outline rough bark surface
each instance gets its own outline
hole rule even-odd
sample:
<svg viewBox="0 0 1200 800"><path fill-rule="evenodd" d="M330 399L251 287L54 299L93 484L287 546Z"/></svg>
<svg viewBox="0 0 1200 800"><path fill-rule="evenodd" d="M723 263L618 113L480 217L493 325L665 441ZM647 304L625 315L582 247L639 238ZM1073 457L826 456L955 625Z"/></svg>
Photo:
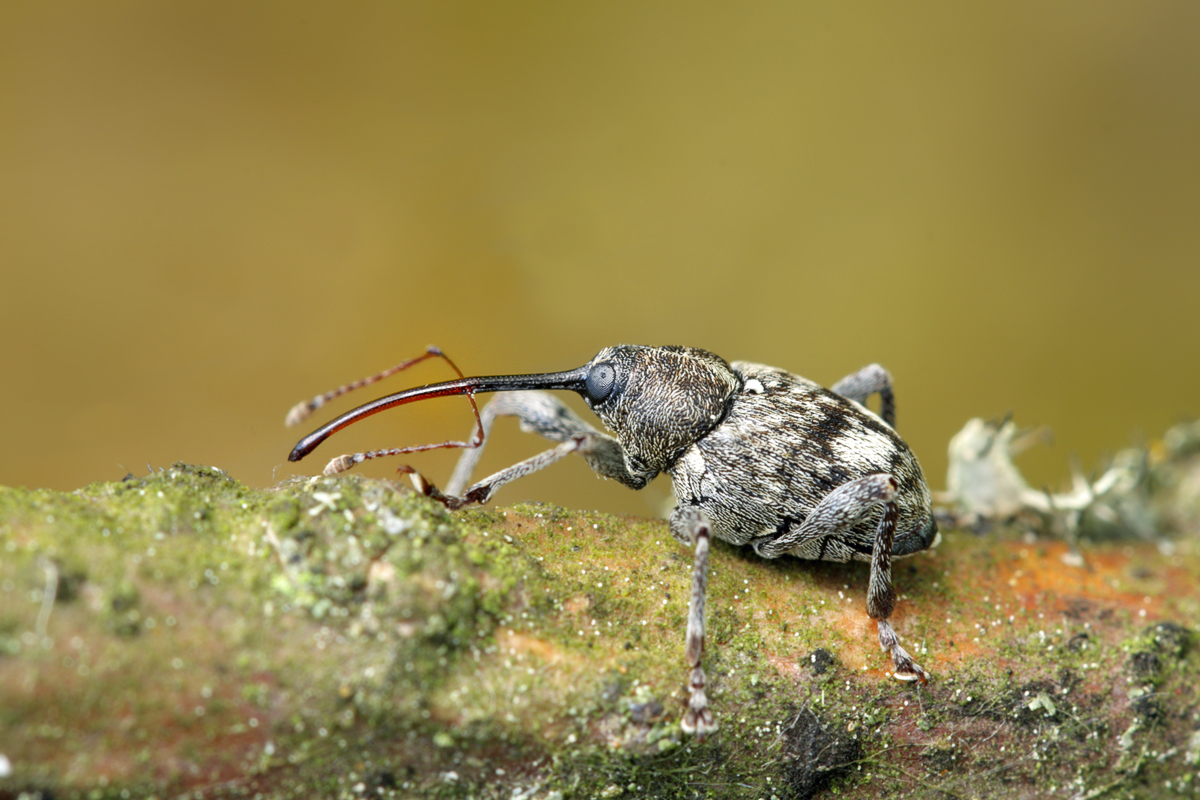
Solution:
<svg viewBox="0 0 1200 800"><path fill-rule="evenodd" d="M1200 548L1193 533L1165 542L1130 539L1085 543L1080 564L1065 543L1001 525L984 533L948 530L941 548L896 562L896 630L933 677L928 686L895 682L865 612L866 566L760 559L751 552L713 544L706 670L720 731L700 742L679 733L688 676L683 650L691 559L661 523L532 505L451 513L395 484L347 476L290 482L265 492L246 488L217 469L178 465L146 477L92 485L73 493L0 488L0 797L82 797L803 798L833 793L845 797L1193 797L1200 794L1200 652L1193 633L1200 618Z"/></svg>

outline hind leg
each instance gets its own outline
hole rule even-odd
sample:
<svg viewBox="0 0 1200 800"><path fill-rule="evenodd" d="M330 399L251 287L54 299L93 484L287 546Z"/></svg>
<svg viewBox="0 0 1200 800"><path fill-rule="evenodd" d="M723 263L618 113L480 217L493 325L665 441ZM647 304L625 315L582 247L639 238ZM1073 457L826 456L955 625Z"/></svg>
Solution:
<svg viewBox="0 0 1200 800"><path fill-rule="evenodd" d="M883 507L871 551L870 572L866 606L869 616L876 622L881 647L892 655L896 679L928 681L928 675L900 645L898 637L888 621L896 604L896 594L892 583L891 562L898 512L895 500L897 485L891 476L879 473L848 482L829 493L797 528L776 536L755 540L752 544L760 555L773 559L789 552L802 557L835 560L848 560L856 549L846 543L846 532L878 506Z"/></svg>
<svg viewBox="0 0 1200 800"><path fill-rule="evenodd" d="M880 394L880 417L890 426L895 427L895 403L890 372L878 364L871 364L843 378L829 389L834 392L865 406L870 394Z"/></svg>

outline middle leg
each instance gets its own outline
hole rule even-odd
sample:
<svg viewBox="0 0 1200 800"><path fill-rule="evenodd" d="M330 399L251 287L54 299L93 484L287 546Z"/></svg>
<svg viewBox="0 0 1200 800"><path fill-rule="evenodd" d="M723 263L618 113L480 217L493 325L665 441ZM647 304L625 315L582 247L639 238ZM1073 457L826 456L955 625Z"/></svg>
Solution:
<svg viewBox="0 0 1200 800"><path fill-rule="evenodd" d="M706 676L701 664L705 635L705 608L709 551L710 523L705 513L693 506L678 506L672 512L669 521L671 533L676 539L694 545L694 563L685 644L685 656L690 670L688 707L681 721L681 729L688 734L694 734L699 738L718 729L714 716L708 707L706 691Z"/></svg>

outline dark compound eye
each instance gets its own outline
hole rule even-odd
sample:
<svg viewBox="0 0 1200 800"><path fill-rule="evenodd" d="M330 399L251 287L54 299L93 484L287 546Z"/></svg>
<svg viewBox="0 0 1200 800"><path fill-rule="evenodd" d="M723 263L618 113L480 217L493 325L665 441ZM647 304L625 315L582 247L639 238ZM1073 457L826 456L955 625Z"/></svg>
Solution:
<svg viewBox="0 0 1200 800"><path fill-rule="evenodd" d="M603 402L611 393L616 381L616 371L611 363L603 362L594 366L589 370L586 380L586 388L589 399L593 402Z"/></svg>

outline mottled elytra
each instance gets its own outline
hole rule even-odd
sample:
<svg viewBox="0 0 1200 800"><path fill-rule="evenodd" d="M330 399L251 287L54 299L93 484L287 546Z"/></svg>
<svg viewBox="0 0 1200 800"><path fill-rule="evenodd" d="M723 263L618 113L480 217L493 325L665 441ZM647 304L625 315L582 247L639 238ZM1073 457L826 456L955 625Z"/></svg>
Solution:
<svg viewBox="0 0 1200 800"><path fill-rule="evenodd" d="M452 509L487 501L500 486L576 452L599 474L639 490L662 471L671 475L677 503L668 520L673 537L694 549L694 568L685 644L691 696L681 721L684 731L702 735L717 728L706 697L702 666L709 537L752 547L760 556L870 562L866 611L876 623L881 647L892 655L896 679L927 681L928 675L906 652L888 621L896 602L890 560L932 547L939 536L931 511L931 497L916 458L894 429L895 411L891 377L880 365L870 365L827 388L784 370L747 362L729 363L707 351L692 348L621 345L604 349L584 366L567 372L467 378L436 348L384 372L296 406L287 417L295 425L333 397L371 383L430 357L444 358L460 379L402 391L353 409L300 440L288 458L299 462L331 434L372 414L416 400L466 394L475 410L476 430L472 439L338 456L325 467L325 474L340 473L367 459L443 447L466 448L444 493L405 465L417 488ZM519 417L522 429L556 441L558 446L467 486L495 418L507 415ZM598 431L545 391L576 391L613 434ZM480 413L473 395L501 391ZM878 416L865 407L866 399L877 392L881 397Z"/></svg>

